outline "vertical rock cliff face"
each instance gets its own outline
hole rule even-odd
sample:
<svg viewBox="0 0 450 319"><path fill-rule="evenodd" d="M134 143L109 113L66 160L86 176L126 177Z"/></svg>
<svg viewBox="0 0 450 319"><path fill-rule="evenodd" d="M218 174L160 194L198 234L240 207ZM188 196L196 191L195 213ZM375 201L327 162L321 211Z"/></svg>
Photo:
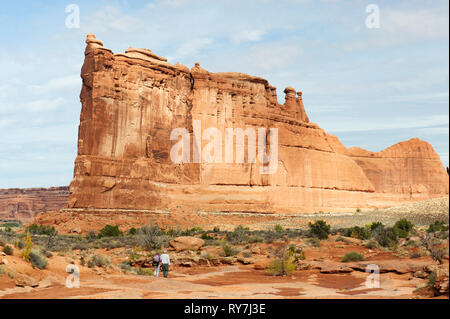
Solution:
<svg viewBox="0 0 450 319"><path fill-rule="evenodd" d="M285 89L285 103L281 105L277 103L276 89L264 79L239 73L210 73L197 64L191 70L180 64L172 65L149 50L129 48L124 54L114 54L92 35L88 35L86 42L85 60L81 73L83 84L80 98L82 103L78 142L78 155L75 163L74 178L70 186L69 208L163 210L186 210L268 212L288 213L321 210L332 211L368 207L400 201L448 195L448 177L437 155L429 144L416 139L398 144L378 153L345 148L335 136L328 134L308 119L302 100L302 93L290 87ZM174 161L174 144L187 142L186 147L177 150L185 152L184 162ZM242 130L244 138L234 137L231 147L226 148L228 129ZM261 140L267 140L266 153L270 158L267 164L259 153ZM271 129L277 129L277 135L271 135ZM185 141L182 136L181 132L188 133ZM278 150L277 158L271 151ZM212 160L204 160L209 154ZM272 170L270 175L264 169ZM258 151L248 153L249 149Z"/></svg>
<svg viewBox="0 0 450 319"><path fill-rule="evenodd" d="M62 187L40 188L17 189L19 188L7 189L0 189L0 221L20 221L24 223L31 222L38 213L45 213L58 210L66 206L69 194L69 187L66 186Z"/></svg>

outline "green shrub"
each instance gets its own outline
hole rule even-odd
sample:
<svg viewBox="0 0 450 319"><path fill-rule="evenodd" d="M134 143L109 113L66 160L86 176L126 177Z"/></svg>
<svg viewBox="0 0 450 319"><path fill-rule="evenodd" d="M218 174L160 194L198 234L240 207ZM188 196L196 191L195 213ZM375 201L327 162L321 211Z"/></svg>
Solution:
<svg viewBox="0 0 450 319"><path fill-rule="evenodd" d="M127 231L127 235L136 235L137 233L137 229L133 227L131 228Z"/></svg>
<svg viewBox="0 0 450 319"><path fill-rule="evenodd" d="M407 238L409 235L414 226L411 222L406 219L401 219L395 223L393 228L397 231L398 237L403 238Z"/></svg>
<svg viewBox="0 0 450 319"><path fill-rule="evenodd" d="M111 261L109 257L104 255L98 254L94 254L90 256L88 261L87 264L89 268L100 267L110 266L111 265Z"/></svg>
<svg viewBox="0 0 450 319"><path fill-rule="evenodd" d="M3 249L3 252L7 255L13 255L13 248L11 246L7 245L5 245Z"/></svg>
<svg viewBox="0 0 450 319"><path fill-rule="evenodd" d="M216 232L220 232L220 228L216 226L216 227L213 228L213 232L218 233Z"/></svg>
<svg viewBox="0 0 450 319"><path fill-rule="evenodd" d="M206 240L213 240L214 238L208 234L207 233L203 233L201 236L201 239Z"/></svg>
<svg viewBox="0 0 450 319"><path fill-rule="evenodd" d="M326 223L326 222L322 220L318 220L313 223L309 223L310 232L313 236L318 238L321 239L327 239L329 234L330 234L331 226Z"/></svg>
<svg viewBox="0 0 450 319"><path fill-rule="evenodd" d="M368 228L372 231L374 231L376 229L382 227L380 228L384 228L386 226L380 222L372 222L372 223L368 225Z"/></svg>
<svg viewBox="0 0 450 319"><path fill-rule="evenodd" d="M443 221L436 221L432 224L430 224L428 229L427 230L428 233L436 232L441 231L448 231L449 229L448 225Z"/></svg>
<svg viewBox="0 0 450 319"><path fill-rule="evenodd" d="M42 270L46 268L48 264L47 258L38 250L36 249L32 249L29 254L31 265L32 263L32 266Z"/></svg>
<svg viewBox="0 0 450 319"><path fill-rule="evenodd" d="M158 225L150 224L152 225L147 225L139 229L137 235L137 241L140 246L144 249L148 251L159 249L163 246L167 246L169 239L159 227Z"/></svg>
<svg viewBox="0 0 450 319"><path fill-rule="evenodd" d="M25 247L25 243L24 241L19 239L20 240L16 240L15 245L15 247L19 249L23 249Z"/></svg>
<svg viewBox="0 0 450 319"><path fill-rule="evenodd" d="M345 230L344 234L346 237L350 237L362 240L369 239L371 236L371 234L368 228L356 226L355 226Z"/></svg>
<svg viewBox="0 0 450 319"><path fill-rule="evenodd" d="M51 235L57 232L53 226L51 227L47 225L41 225L33 224L29 226L28 226L26 230L27 231L31 233L29 234L40 235Z"/></svg>
<svg viewBox="0 0 450 319"><path fill-rule="evenodd" d="M137 273L138 275L147 276L153 276L154 272L153 274L153 269L147 268L139 268L137 269Z"/></svg>
<svg viewBox="0 0 450 319"><path fill-rule="evenodd" d="M122 236L123 234L123 232L119 230L119 226L117 225L113 226L111 225L107 225L103 228L101 229L97 236L98 238L109 237L115 237Z"/></svg>
<svg viewBox="0 0 450 319"><path fill-rule="evenodd" d="M379 243L378 245L377 241L371 240L364 244L364 245L366 248L373 249L379 248Z"/></svg>
<svg viewBox="0 0 450 319"><path fill-rule="evenodd" d="M357 261L361 261L365 259L363 254L362 254L355 252L349 252L342 258L342 262Z"/></svg>
<svg viewBox="0 0 450 319"><path fill-rule="evenodd" d="M226 240L234 244L240 244L248 242L248 236L249 228L244 227L240 225L233 230L235 231L226 234Z"/></svg>
<svg viewBox="0 0 450 319"><path fill-rule="evenodd" d="M282 233L284 230L282 226L278 224L274 226L274 231L279 232L277 233Z"/></svg>
<svg viewBox="0 0 450 319"><path fill-rule="evenodd" d="M418 252L414 252L416 253L412 253L410 256L411 259L418 258L422 257L422 254Z"/></svg>
<svg viewBox="0 0 450 319"><path fill-rule="evenodd" d="M222 248L226 257L228 257L236 255L238 252L238 250L234 249L228 245L229 244L225 241L223 241L222 244Z"/></svg>
<svg viewBox="0 0 450 319"><path fill-rule="evenodd" d="M338 237L337 237L335 241L338 242L342 242L346 244L349 244L350 242L349 240L344 237L340 236Z"/></svg>
<svg viewBox="0 0 450 319"><path fill-rule="evenodd" d="M397 244L398 238L398 234L396 229L395 228L387 227L380 227L375 229L373 235L375 239L381 246L386 247L391 247Z"/></svg>
<svg viewBox="0 0 450 319"><path fill-rule="evenodd" d="M291 249L285 247L276 253L277 257L269 264L268 269L271 274L277 276L285 276L291 274L296 269L296 265L294 261L295 258L291 252Z"/></svg>

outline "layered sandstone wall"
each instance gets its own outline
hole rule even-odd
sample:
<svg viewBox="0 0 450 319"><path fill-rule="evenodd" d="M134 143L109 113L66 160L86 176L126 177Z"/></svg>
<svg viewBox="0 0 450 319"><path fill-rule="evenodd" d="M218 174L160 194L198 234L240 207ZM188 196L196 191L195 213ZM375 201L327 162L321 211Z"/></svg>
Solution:
<svg viewBox="0 0 450 319"><path fill-rule="evenodd" d="M63 187L39 188L33 188L21 189L17 188L5 189L0 189L0 220L5 221L16 221L18 220L24 223L31 222L38 213L45 213L58 210L67 206L67 202L69 195L69 189L68 185Z"/></svg>
<svg viewBox="0 0 450 319"><path fill-rule="evenodd" d="M297 212L325 210L344 210L379 205L378 201L392 202L448 195L448 178L434 150L421 141L416 141L426 151L415 152L415 146L408 141L399 148L394 146L376 154L376 159L345 148L335 136L328 134L317 125L310 122L304 107L301 93L289 87L284 90L286 102L282 105L277 103L276 89L264 79L239 73L210 73L197 64L190 69L180 64L172 65L149 50L129 48L124 54L114 54L91 34L86 41L85 61L81 73L83 84L80 98L82 103L78 142L78 155L75 163L74 178L70 187L69 207L97 209L172 209L218 211L273 212ZM194 152L215 139L205 134L210 127L217 128L218 135L224 140L227 128L253 129L258 136L258 129L264 128L269 142L266 152L270 154L271 142L270 129L278 128L278 157L275 174L266 174L260 169L269 166L258 159L253 163L247 160L248 143L234 139L232 149L236 153L240 148L246 154L244 163L237 163L235 154L232 163L225 163L226 143L222 143L220 162L196 163ZM171 149L180 139L171 140L171 131L176 128L186 129L189 134L189 163L174 163L170 155Z"/></svg>

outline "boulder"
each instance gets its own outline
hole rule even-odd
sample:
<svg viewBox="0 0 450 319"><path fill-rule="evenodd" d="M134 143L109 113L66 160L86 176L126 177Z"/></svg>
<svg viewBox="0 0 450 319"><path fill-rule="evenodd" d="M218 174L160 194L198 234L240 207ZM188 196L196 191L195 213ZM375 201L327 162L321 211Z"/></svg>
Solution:
<svg viewBox="0 0 450 319"><path fill-rule="evenodd" d="M36 279L24 274L16 274L15 278L15 282L16 286L23 287L35 287L39 286L39 281L37 280Z"/></svg>
<svg viewBox="0 0 450 319"><path fill-rule="evenodd" d="M169 243L171 247L173 247L178 253L178 251L189 250L198 250L205 244L205 240L196 237L188 236L182 236L174 239Z"/></svg>

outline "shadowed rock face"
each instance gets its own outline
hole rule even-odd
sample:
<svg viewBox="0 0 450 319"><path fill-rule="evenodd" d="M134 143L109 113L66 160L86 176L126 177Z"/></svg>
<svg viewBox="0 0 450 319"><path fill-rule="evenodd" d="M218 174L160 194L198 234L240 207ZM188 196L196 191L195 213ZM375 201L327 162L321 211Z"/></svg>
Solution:
<svg viewBox="0 0 450 319"><path fill-rule="evenodd" d="M86 42L85 59L81 72L83 83L80 97L82 105L78 139L78 155L75 162L74 178L70 186L69 208L163 210L186 210L265 212L288 213L314 211L335 211L389 205L397 202L443 196L448 193L448 177L438 156L429 144L418 139L402 142L376 154L358 148L347 149L335 136L328 134L317 125L309 121L302 100L302 93L290 87L285 89L285 105L278 104L275 88L264 79L240 73L210 73L197 64L189 70L185 65L169 63L149 50L129 48L124 54L114 54L92 35L88 35ZM261 174L261 161L249 164L247 156L244 163L195 163L193 133L200 124L203 134L207 128L214 127L225 137L225 128L251 128L278 129L278 155L277 168L275 174ZM190 134L190 163L174 163L170 156L172 146L179 141L169 139L174 128L185 128ZM233 150L243 149L247 155L248 144L235 141ZM209 143L210 139L204 137L203 146ZM269 138L268 151L273 146Z"/></svg>
<svg viewBox="0 0 450 319"><path fill-rule="evenodd" d="M24 223L31 222L38 213L46 213L52 211L56 211L66 206L69 194L69 189L68 185L63 187L39 188L17 189L19 188L7 189L0 189L0 220L6 221L19 220Z"/></svg>

